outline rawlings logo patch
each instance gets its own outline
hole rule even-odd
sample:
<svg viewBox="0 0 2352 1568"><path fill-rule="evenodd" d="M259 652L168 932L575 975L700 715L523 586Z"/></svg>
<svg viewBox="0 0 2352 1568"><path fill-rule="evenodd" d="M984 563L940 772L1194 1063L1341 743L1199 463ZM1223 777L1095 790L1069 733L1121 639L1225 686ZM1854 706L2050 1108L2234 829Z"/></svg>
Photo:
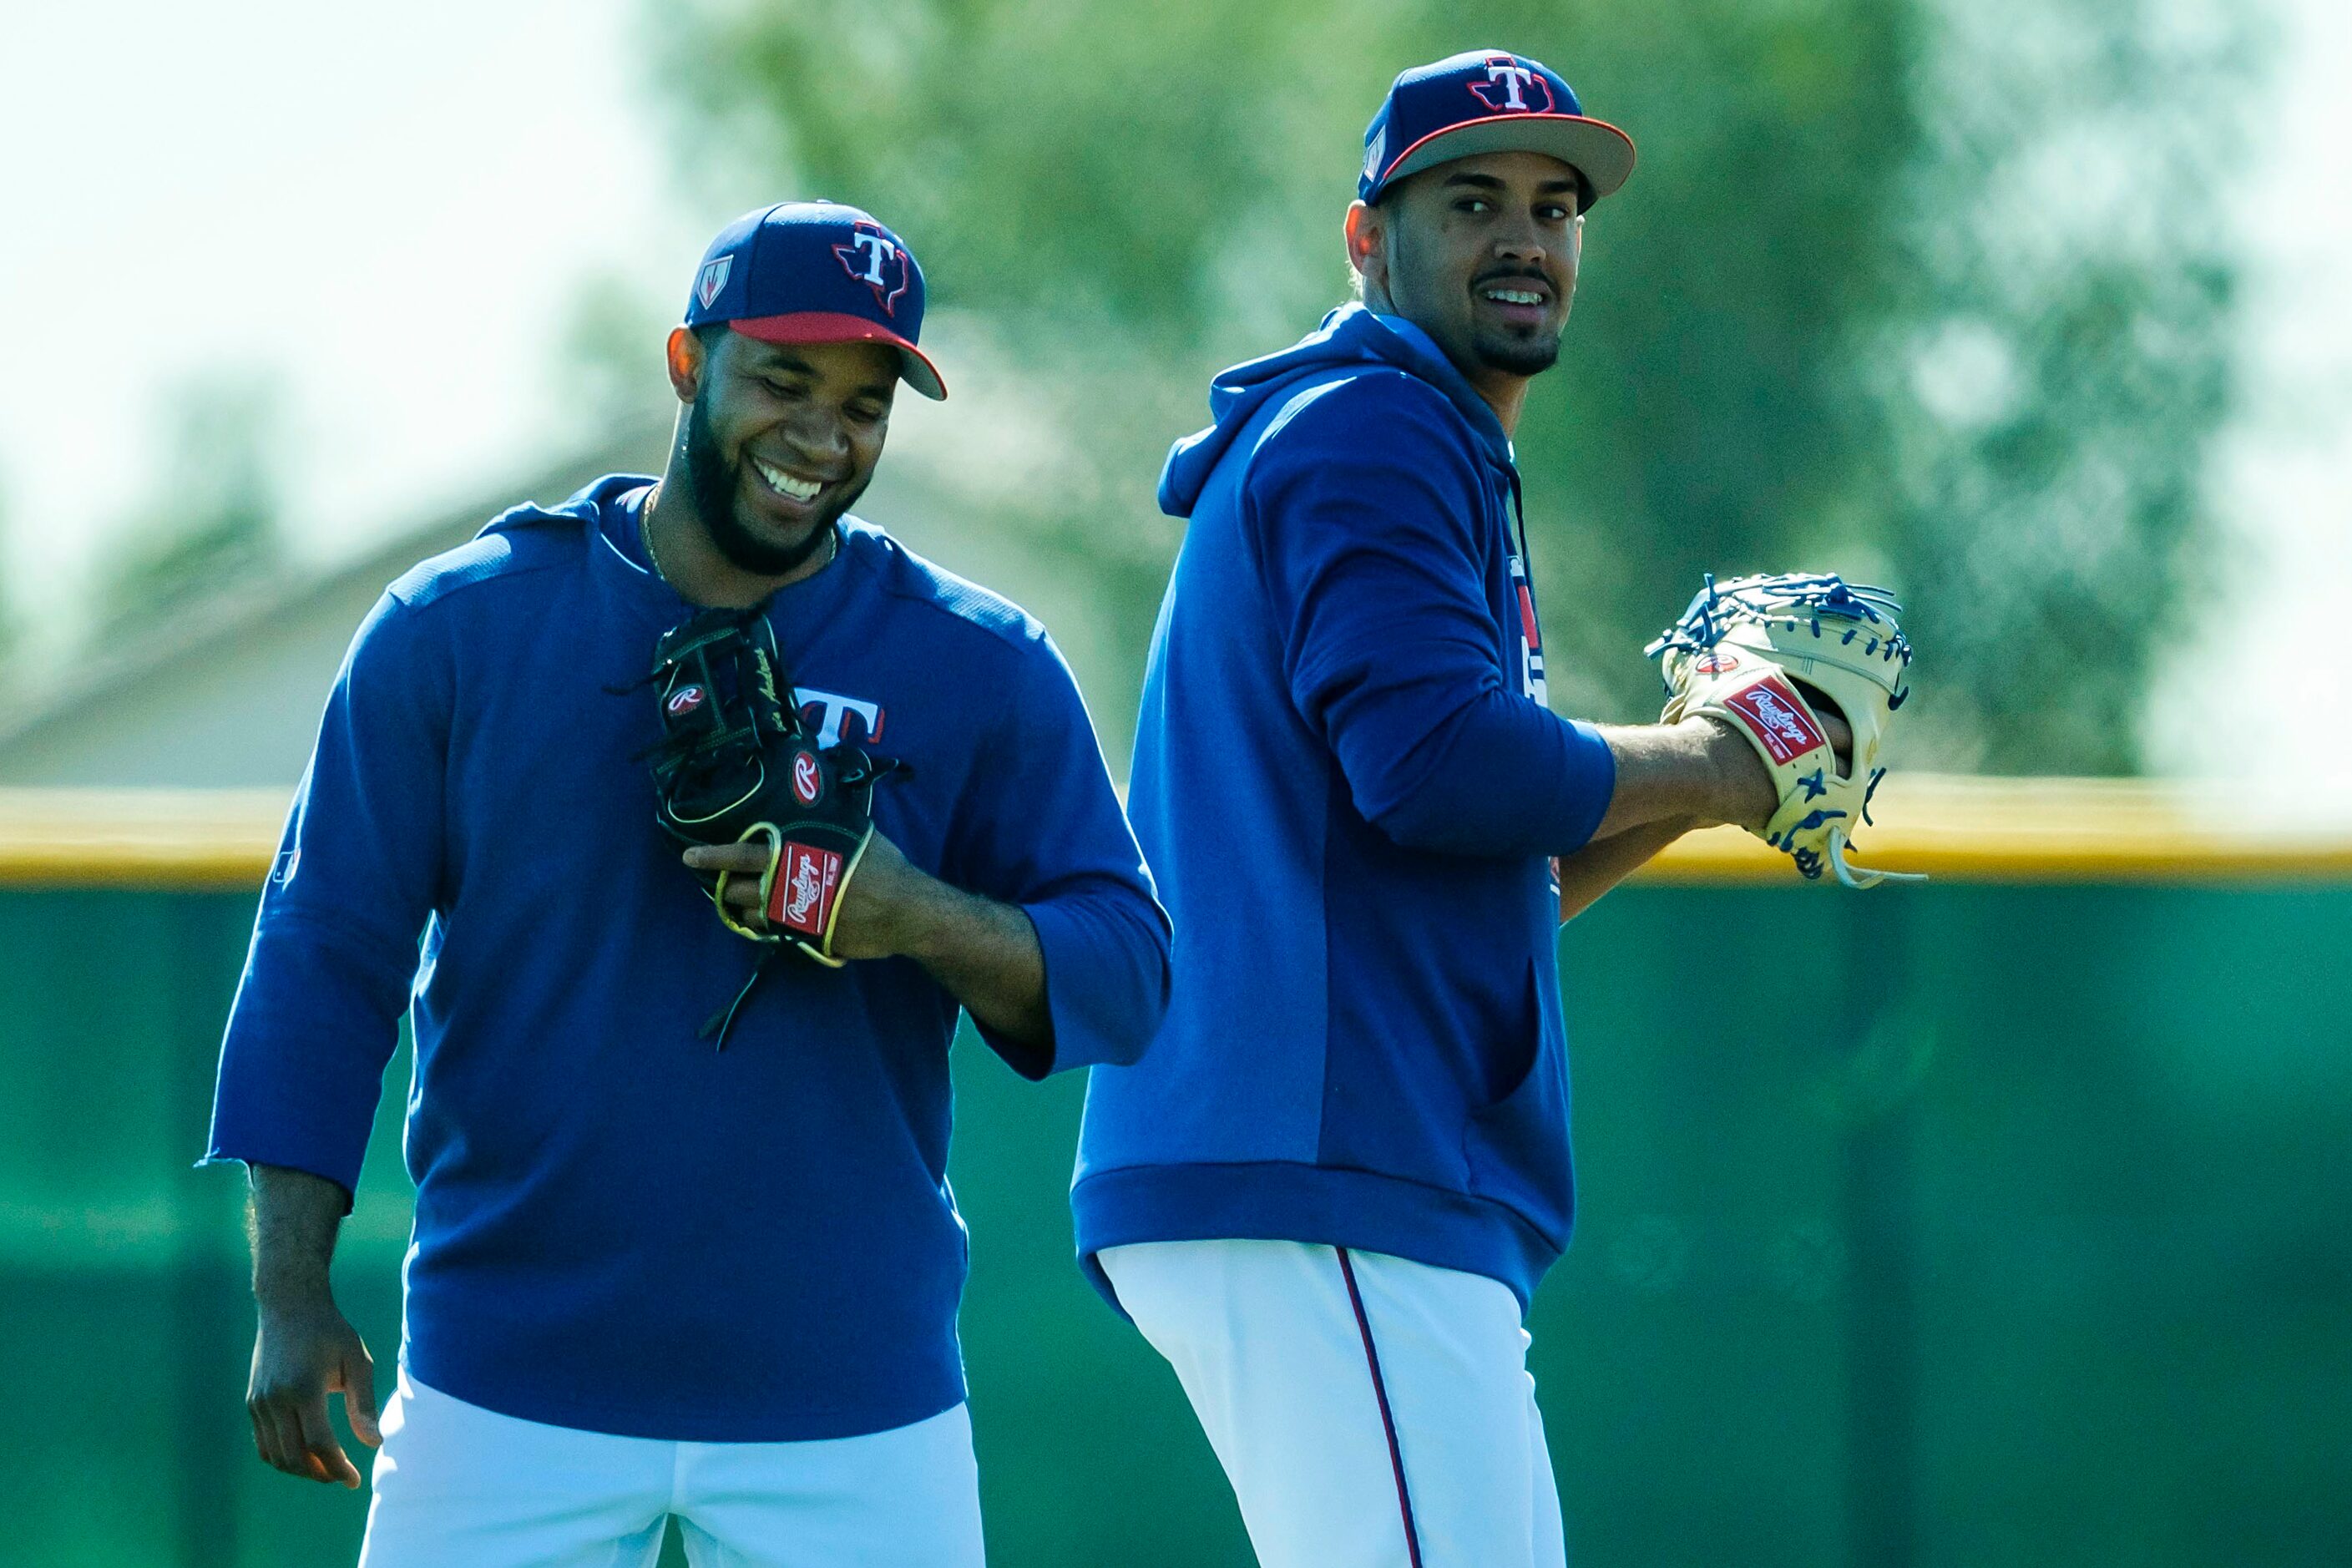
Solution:
<svg viewBox="0 0 2352 1568"><path fill-rule="evenodd" d="M843 858L839 853L789 841L784 847L767 915L771 923L813 937L824 936L839 888Z"/></svg>
<svg viewBox="0 0 2352 1568"><path fill-rule="evenodd" d="M1826 737L1794 692L1776 675L1725 698L1724 701L1762 742L1777 764L1785 765L1811 751L1827 746Z"/></svg>
<svg viewBox="0 0 2352 1568"><path fill-rule="evenodd" d="M1736 655L1718 652L1706 655L1696 661L1692 668L1695 672L1703 675L1715 675L1726 673L1740 667L1740 661Z"/></svg>
<svg viewBox="0 0 2352 1568"><path fill-rule="evenodd" d="M794 793L803 805L814 805L822 792L822 778L818 761L813 753L803 751L796 753L793 760L792 782Z"/></svg>
<svg viewBox="0 0 2352 1568"><path fill-rule="evenodd" d="M666 711L673 717L682 716L694 710L702 705L706 698L705 689L698 685L689 685L679 689L669 696L665 704Z"/></svg>

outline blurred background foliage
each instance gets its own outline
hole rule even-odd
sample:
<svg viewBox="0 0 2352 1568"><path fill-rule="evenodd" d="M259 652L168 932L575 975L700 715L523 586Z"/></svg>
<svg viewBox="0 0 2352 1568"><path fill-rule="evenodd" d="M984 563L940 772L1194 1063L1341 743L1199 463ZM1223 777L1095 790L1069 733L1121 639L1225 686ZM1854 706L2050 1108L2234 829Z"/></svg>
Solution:
<svg viewBox="0 0 2352 1568"><path fill-rule="evenodd" d="M234 588L266 580L285 563L281 458L289 448L284 403L276 377L260 370L220 368L187 379L167 395L163 415L164 455L154 492L139 503L123 531L124 545L105 564L99 585L95 636L102 641L128 629L146 630L190 613Z"/></svg>
<svg viewBox="0 0 2352 1568"><path fill-rule="evenodd" d="M1166 443L1205 419L1205 381L1218 367L1292 342L1348 293L1339 230L1370 112L1399 68L1475 46L1513 49L1560 68L1592 113L1627 127L1643 153L1633 184L1594 214L1562 367L1539 385L1519 434L1556 706L1582 716L1645 719L1656 697L1637 646L1682 606L1701 574L1828 567L1893 584L1909 602L1924 695L1905 745L1912 764L2019 773L2133 772L2150 667L2210 570L2204 472L2231 402L2234 247L2215 210L2262 55L2258 14L2204 0L1470 0L1444 8L1360 0L1201 0L1186 6L1111 7L1059 0L686 0L654 19L688 171L866 205L909 237L940 303L1016 365L1065 438L976 524L1024 530L1084 574L1123 668L1083 671L1107 740L1123 752L1153 612L1181 531L1150 500Z"/></svg>

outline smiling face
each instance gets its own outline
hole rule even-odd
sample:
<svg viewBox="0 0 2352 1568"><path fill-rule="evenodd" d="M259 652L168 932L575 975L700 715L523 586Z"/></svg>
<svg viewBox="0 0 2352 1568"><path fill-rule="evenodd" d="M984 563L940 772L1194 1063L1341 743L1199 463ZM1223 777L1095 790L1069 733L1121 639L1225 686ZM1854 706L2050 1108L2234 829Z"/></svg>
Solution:
<svg viewBox="0 0 2352 1568"><path fill-rule="evenodd" d="M730 330L696 332L681 327L672 340L672 379L689 405L685 425L686 475L697 513L719 553L738 569L759 577L783 577L807 562L823 544L832 526L866 488L884 447L899 371L897 351L877 343L773 344Z"/></svg>
<svg viewBox="0 0 2352 1568"><path fill-rule="evenodd" d="M1375 207L1359 203L1349 209L1347 229L1350 258L1362 277L1366 300L1375 309L1403 316L1423 329L1482 393L1489 396L1552 366L1572 301L1580 248L1580 176L1572 166L1541 153L1508 152L1463 157L1418 172L1391 187Z"/></svg>

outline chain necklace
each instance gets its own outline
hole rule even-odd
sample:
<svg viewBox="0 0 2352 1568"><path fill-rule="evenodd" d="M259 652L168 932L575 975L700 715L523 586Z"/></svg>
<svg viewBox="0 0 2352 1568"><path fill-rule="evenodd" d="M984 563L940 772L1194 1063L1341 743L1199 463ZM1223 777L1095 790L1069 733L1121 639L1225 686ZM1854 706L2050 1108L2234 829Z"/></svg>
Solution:
<svg viewBox="0 0 2352 1568"><path fill-rule="evenodd" d="M657 481L648 494L640 513L640 533L649 563L660 581L675 589L676 584L661 564L655 548L652 524L656 502L660 494L660 486Z"/></svg>
<svg viewBox="0 0 2352 1568"><path fill-rule="evenodd" d="M677 582L661 563L655 545L652 523L656 503L660 494L660 486L657 481L649 493L640 514L640 534L647 558L657 578L677 592ZM820 572L831 564L837 555L840 542L840 531L837 524L828 527L825 558L815 570Z"/></svg>

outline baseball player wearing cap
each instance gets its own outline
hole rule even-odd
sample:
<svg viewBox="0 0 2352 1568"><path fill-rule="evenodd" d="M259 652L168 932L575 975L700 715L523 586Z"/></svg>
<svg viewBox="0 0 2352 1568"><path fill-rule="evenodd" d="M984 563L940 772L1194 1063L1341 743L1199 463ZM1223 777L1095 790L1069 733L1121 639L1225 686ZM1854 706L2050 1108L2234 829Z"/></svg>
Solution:
<svg viewBox="0 0 2352 1568"><path fill-rule="evenodd" d="M945 1175L950 1126L948 1050L960 1012L1024 1076L1138 1055L1165 1007L1168 931L1068 671L1035 621L846 514L880 458L898 381L945 395L919 342L924 279L901 241L855 208L800 203L748 214L713 243L667 354L682 412L664 475L607 477L557 507L520 506L394 583L362 627L336 684L268 888L222 1055L209 1156L251 1168L258 1327L249 1405L262 1457L295 1475L359 1484L327 1421L331 1391L376 1455L365 1564L650 1564L673 1514L698 1564L980 1564L976 1480L955 1326L967 1242ZM764 606L810 726L909 763L873 801L877 829L833 927L840 969L793 960L749 994L721 1052L698 1036L715 1002L739 991L761 951L728 931L655 818L644 752L660 721L639 685L658 637L704 606ZM397 1386L378 1421L370 1354L332 1303L327 1268L404 1008L416 1042L404 1152L418 1189ZM760 872L758 843L687 851L690 865Z"/></svg>
<svg viewBox="0 0 2352 1568"><path fill-rule="evenodd" d="M1081 1253L1101 1285L1175 1369L1230 1479L1266 1568L1520 1568L1565 1561L1559 1501L1525 1357L1528 1300L1569 1238L1572 1189L1557 926L1693 825L1766 819L1777 794L1748 741L1708 720L1626 729L1566 721L1549 711L1511 439L1529 380L1553 363L1575 284L1583 212L1626 182L1635 153L1623 133L1585 115L1565 80L1524 56L1477 50L1402 73L1374 120L1345 238L1363 293L1297 345L1217 377L1211 428L1176 443L1160 486L1162 509L1191 520L1150 648L1129 805L1175 925L1176 995L1147 1057L1092 1073L1073 1198Z"/></svg>

